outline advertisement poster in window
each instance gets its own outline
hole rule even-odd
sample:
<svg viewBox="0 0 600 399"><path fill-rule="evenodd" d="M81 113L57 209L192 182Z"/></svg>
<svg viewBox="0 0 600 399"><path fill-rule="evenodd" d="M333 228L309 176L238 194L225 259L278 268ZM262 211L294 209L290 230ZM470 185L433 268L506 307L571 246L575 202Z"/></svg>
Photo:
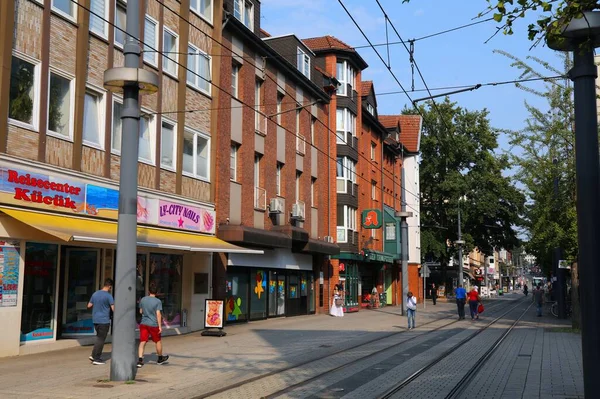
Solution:
<svg viewBox="0 0 600 399"><path fill-rule="evenodd" d="M205 304L206 314L204 326L206 328L223 328L223 322L224 302L221 300L206 299Z"/></svg>
<svg viewBox="0 0 600 399"><path fill-rule="evenodd" d="M163 305L163 324L166 328L181 327L181 322L182 283L182 274L183 256L179 255L157 254L152 253L149 258L150 264L150 283L155 283L158 291L156 297L160 299Z"/></svg>
<svg viewBox="0 0 600 399"><path fill-rule="evenodd" d="M20 258L19 253L19 247L18 242L12 242L0 241L0 306L5 307L12 307L17 306L19 272L19 262Z"/></svg>

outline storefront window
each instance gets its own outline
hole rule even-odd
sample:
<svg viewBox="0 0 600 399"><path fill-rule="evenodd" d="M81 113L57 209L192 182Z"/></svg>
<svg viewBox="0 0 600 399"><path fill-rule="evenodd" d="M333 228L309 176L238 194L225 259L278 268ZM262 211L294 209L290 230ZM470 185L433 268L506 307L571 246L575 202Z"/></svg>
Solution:
<svg viewBox="0 0 600 399"><path fill-rule="evenodd" d="M66 248L66 301L64 307L64 315L62 335L83 335L94 334L94 326L92 318L92 310L87 308L89 300L98 287L98 279L100 252L98 249Z"/></svg>
<svg viewBox="0 0 600 399"><path fill-rule="evenodd" d="M54 338L54 328L56 296L56 281L58 253L58 245L31 243L27 243L25 253L25 270L23 290L23 299L20 340L23 342L50 339ZM6 253L4 261L6 264Z"/></svg>
<svg viewBox="0 0 600 399"><path fill-rule="evenodd" d="M252 320L266 318L267 298L267 273L263 270L254 270L250 273L253 277L252 285L250 309L251 313L250 318Z"/></svg>
<svg viewBox="0 0 600 399"><path fill-rule="evenodd" d="M315 312L315 281L314 274L312 273L308 273L309 277L308 293L309 307L309 312Z"/></svg>
<svg viewBox="0 0 600 399"><path fill-rule="evenodd" d="M139 311L139 305L141 298L145 297L146 291L145 287L146 275L146 270L147 254L137 254L136 257L136 324L138 328L141 321L141 315Z"/></svg>
<svg viewBox="0 0 600 399"><path fill-rule="evenodd" d="M248 305L247 301L249 288L249 284L248 271L243 272L228 272L226 284L226 300L225 305L226 321L244 321L248 320Z"/></svg>
<svg viewBox="0 0 600 399"><path fill-rule="evenodd" d="M181 323L182 285L182 275L183 255L154 254L150 254L150 283L155 283L158 291L156 296L162 301L163 309L163 325L168 328L175 327L179 327Z"/></svg>

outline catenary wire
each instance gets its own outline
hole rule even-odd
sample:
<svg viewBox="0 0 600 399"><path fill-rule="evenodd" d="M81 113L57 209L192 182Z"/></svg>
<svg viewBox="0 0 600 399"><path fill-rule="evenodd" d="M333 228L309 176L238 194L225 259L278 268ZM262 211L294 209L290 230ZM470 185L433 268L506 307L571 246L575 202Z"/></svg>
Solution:
<svg viewBox="0 0 600 399"><path fill-rule="evenodd" d="M69 0L81 8L94 15L116 29L124 33L127 37L131 36L124 30L106 19L101 15L82 5L76 0ZM233 97L233 95L223 88L193 71L172 58L167 57L182 68L207 82L227 95ZM268 118L275 124L306 144L313 145L305 139L299 136L294 132L288 129L275 121L271 118ZM332 157L325 151L315 146L312 146L318 151L330 159L337 163L337 159ZM247 107L256 112L263 114L263 113L255 108L251 105L239 99L237 99L243 106ZM154 48L152 46L144 42L143 40L133 37L133 39L141 44L150 48ZM354 173L356 177L364 180L369 183L372 183L372 181L362 176L358 175L358 173ZM352 172L350 168L342 165L342 168L346 169L350 174ZM160 50L154 49L157 54L165 56ZM378 187L383 194L384 192L382 186ZM416 194L409 192L417 198L421 198ZM410 207L413 210L418 213L417 209ZM393 179L395 185L396 184L395 179Z"/></svg>

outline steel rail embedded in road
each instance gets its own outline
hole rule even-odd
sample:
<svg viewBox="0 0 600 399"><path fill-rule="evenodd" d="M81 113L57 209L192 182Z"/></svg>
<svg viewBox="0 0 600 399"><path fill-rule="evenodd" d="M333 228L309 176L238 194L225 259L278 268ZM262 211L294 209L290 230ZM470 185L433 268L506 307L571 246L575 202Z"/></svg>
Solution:
<svg viewBox="0 0 600 399"><path fill-rule="evenodd" d="M468 342L474 337L478 335L502 319L502 318L515 309L520 306L523 299L520 299L516 305L512 307L501 315L493 320L485 326L462 340L457 344L440 355L426 365L416 371L397 385L387 390L383 395L379 396L380 399L388 399L399 392L426 372L439 362L447 357ZM519 318L519 321L531 305L527 308Z"/></svg>

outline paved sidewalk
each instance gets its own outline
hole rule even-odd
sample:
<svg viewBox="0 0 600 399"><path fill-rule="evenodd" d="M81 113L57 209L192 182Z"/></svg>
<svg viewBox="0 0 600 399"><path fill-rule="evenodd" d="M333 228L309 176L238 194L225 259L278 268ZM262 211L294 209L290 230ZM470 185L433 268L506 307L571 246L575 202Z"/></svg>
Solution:
<svg viewBox="0 0 600 399"><path fill-rule="evenodd" d="M99 396L111 398L189 398L266 373L318 358L395 333L406 331L406 318L399 315L400 308L388 306L377 310L365 310L338 318L322 315L316 315L274 319L226 327L227 337L202 337L199 333L164 338L165 352L171 356L169 365L156 366L156 355L146 355L146 366L138 371L135 383L108 382L109 366L92 366L88 360L91 347L83 347L12 358L0 359L0 379L2 398L85 398ZM429 301L425 310L419 303L417 314L417 327L440 318L455 318L456 305L439 302L435 307ZM552 340L542 347L542 352L561 345L566 349L557 352L552 363L564 361L564 353L570 350L567 345L576 347L580 336L566 333L553 333ZM555 375L556 369L541 368L539 380L548 373ZM109 356L111 348L109 344L105 348L105 356ZM148 344L147 353L153 350L153 344ZM553 322L545 317L540 323ZM508 294L503 300L515 299ZM578 364L575 356L570 365Z"/></svg>

